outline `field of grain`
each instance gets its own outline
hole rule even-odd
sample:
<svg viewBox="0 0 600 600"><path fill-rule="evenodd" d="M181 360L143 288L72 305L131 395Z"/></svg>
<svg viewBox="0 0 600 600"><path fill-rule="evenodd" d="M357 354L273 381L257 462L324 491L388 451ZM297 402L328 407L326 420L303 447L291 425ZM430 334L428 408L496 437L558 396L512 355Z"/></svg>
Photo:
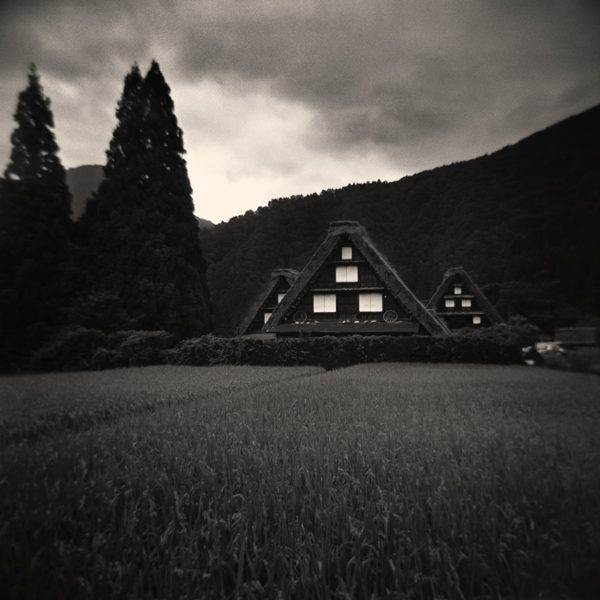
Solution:
<svg viewBox="0 0 600 600"><path fill-rule="evenodd" d="M155 598L378 598L594 598L600 586L600 377L521 367L455 365L369 364L325 373L317 370L267 369L246 370L247 386L238 367L197 368L180 377L176 368L142 369L95 373L63 374L61 394L38 401L31 378L0 379L0 391L12 389L10 399L2 408L6 434L0 462L0 596L8 598ZM25 436L23 423L70 412L83 415L85 427L42 427L38 435ZM102 397L118 414L90 420L99 386L116 383ZM147 393L152 410L127 409L144 403ZM216 382L232 381L230 390Z"/></svg>

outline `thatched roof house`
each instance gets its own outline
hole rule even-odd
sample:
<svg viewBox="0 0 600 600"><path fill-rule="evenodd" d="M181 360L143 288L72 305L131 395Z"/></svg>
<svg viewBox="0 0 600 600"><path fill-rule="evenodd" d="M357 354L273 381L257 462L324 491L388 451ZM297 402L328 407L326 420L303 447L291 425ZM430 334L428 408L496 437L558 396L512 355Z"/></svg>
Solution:
<svg viewBox="0 0 600 600"><path fill-rule="evenodd" d="M332 223L326 238L275 310L265 325L264 331L282 336L312 335L381 334L393 335L414 334L447 335L449 331L445 324L419 301L404 283L391 265L375 246L363 227L356 221L338 221Z"/></svg>
<svg viewBox="0 0 600 600"><path fill-rule="evenodd" d="M256 334L262 331L263 327L275 309L277 305L284 297L299 274L297 271L290 269L277 269L272 271L270 279L251 307L239 329L239 335L245 335Z"/></svg>
<svg viewBox="0 0 600 600"><path fill-rule="evenodd" d="M504 322L501 316L475 283L463 267L447 269L442 282L428 303L427 308L434 311L446 323L450 330L455 330L467 327L484 327Z"/></svg>

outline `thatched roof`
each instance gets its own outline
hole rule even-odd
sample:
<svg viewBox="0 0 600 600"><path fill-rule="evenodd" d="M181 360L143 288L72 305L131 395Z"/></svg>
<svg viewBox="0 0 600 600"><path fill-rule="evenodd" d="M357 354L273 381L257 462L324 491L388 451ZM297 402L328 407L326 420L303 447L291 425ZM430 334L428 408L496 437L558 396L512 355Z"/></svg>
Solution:
<svg viewBox="0 0 600 600"><path fill-rule="evenodd" d="M291 311L298 303L303 294L330 256L342 236L347 236L348 240L355 245L389 291L400 304L432 335L446 335L450 333L449 329L436 315L429 312L404 283L390 263L377 249L363 227L357 221L339 221L331 223L327 237L310 260L282 301L277 307L264 328L269 331L280 325L283 317Z"/></svg>
<svg viewBox="0 0 600 600"><path fill-rule="evenodd" d="M269 280L261 292L251 306L247 314L239 328L239 335L245 335L249 333L249 329L254 319L265 304L271 294L279 282L280 278L284 278L290 286L291 286L300 273L292 269L282 268L273 270Z"/></svg>
<svg viewBox="0 0 600 600"><path fill-rule="evenodd" d="M460 275L460 281L471 293L478 301L482 309L487 315L491 322L500 324L504 322L501 316L472 279L466 270L462 267L457 267L448 269L445 274L441 284L427 304L427 308L434 310L437 304L447 291L455 282L455 275Z"/></svg>

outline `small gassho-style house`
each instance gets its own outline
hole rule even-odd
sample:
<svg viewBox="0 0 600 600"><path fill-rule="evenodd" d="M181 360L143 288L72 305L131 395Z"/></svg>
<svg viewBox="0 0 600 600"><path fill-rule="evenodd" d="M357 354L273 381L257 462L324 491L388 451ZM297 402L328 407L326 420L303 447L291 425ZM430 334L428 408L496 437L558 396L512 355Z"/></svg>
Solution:
<svg viewBox="0 0 600 600"><path fill-rule="evenodd" d="M403 282L385 257L378 251L362 226L355 221L339 221L331 223L327 237L277 306L264 326L263 331L279 337L305 335L409 335L413 334L436 335L446 335L450 333L446 325L420 302Z"/></svg>
<svg viewBox="0 0 600 600"><path fill-rule="evenodd" d="M444 320L451 331L468 327L486 327L496 324L503 323L503 319L465 270L461 267L447 269L441 284L428 303L427 308L435 311L436 315Z"/></svg>
<svg viewBox="0 0 600 600"><path fill-rule="evenodd" d="M299 275L297 271L290 269L277 269L272 271L270 279L245 318L239 329L239 335L254 335L259 334L277 306L282 300L292 285Z"/></svg>

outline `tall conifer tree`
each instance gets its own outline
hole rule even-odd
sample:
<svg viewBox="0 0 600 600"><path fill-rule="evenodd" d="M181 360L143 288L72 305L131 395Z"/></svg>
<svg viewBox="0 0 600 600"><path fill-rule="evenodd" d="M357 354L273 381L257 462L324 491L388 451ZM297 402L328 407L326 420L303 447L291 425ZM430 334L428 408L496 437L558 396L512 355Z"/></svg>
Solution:
<svg viewBox="0 0 600 600"><path fill-rule="evenodd" d="M44 95L36 68L32 64L28 76L28 87L20 93L14 118L17 125L11 136L12 148L10 159L0 184L0 326L2 332L0 346L0 366L5 369L12 363L18 363L43 342L57 329L64 317L68 285L66 276L70 246L71 215L71 197L66 181L66 174L58 156L58 148L53 131L54 121L49 99Z"/></svg>
<svg viewBox="0 0 600 600"><path fill-rule="evenodd" d="M95 282L79 313L84 319L83 324L112 332L120 329L167 330L179 338L201 335L212 329L212 314L206 278L206 266L201 248L185 160L182 130L178 126L170 91L157 63L153 62L144 80L135 65L125 79L124 91L117 110L118 123L108 150L105 178L96 197L90 202L83 221L89 232L89 248Z"/></svg>

